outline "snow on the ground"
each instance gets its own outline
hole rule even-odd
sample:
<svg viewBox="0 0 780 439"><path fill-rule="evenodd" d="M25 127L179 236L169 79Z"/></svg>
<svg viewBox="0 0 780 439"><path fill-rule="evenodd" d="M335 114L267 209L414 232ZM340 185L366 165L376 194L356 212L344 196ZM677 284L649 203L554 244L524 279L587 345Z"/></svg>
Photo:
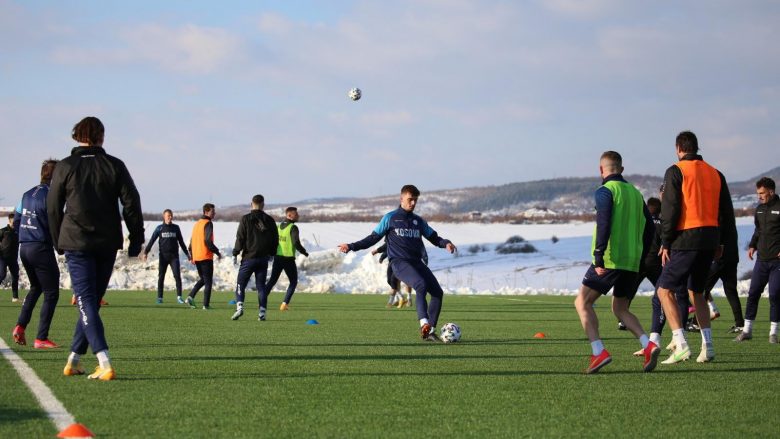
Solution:
<svg viewBox="0 0 780 439"><path fill-rule="evenodd" d="M576 294L589 263L589 255L594 222L586 223L531 225L452 223L431 224L440 235L453 241L460 251L455 255L428 245L429 265L448 294L497 294L502 295L525 294L552 294L569 295ZM318 293L387 293L386 274L387 261L379 265L378 255L372 256L368 250L341 255L336 248L337 244L356 241L370 234L376 224L339 222L335 223L299 223L301 238L310 254L309 258L298 255L299 279L298 291ZM114 289L137 289L156 290L158 261L155 244L146 263L120 252L110 286ZM222 260L215 260L214 287L219 290L234 290L238 267L233 265L231 256L238 222L214 222L215 242L225 256ZM538 249L537 253L501 255L495 252L495 246L516 235L522 236ZM753 231L752 218L738 218L740 254L739 275L751 269L754 262L748 261L744 251ZM182 258L182 277L184 289L188 290L198 280L195 266ZM63 257L59 257L62 288L70 288L70 281ZM194 222L178 222L187 243ZM146 237L150 237L158 222L146 222ZM646 280L640 289L640 294L651 294L652 287ZM287 287L287 279L283 274L275 290L280 291ZM174 282L169 270L166 280L166 290L173 290ZM741 281L738 286L741 294L746 294L749 282ZM22 271L22 289L27 289L26 275ZM719 284L712 293L722 295L722 289ZM558 238L557 244L552 241L553 235Z"/></svg>

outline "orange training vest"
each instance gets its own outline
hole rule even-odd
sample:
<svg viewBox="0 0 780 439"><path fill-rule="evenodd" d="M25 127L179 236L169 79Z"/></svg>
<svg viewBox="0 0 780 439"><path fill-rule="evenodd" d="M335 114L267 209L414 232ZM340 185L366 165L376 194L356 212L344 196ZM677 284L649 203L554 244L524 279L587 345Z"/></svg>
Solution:
<svg viewBox="0 0 780 439"><path fill-rule="evenodd" d="M193 229L191 239L191 248L193 261L213 260L213 253L208 248L205 243L205 226L211 220L205 219L201 219L195 223Z"/></svg>
<svg viewBox="0 0 780 439"><path fill-rule="evenodd" d="M675 165L682 171L682 201L681 214L676 229L679 231L703 227L719 227L719 204L720 200L721 180L717 170L702 160L681 160Z"/></svg>

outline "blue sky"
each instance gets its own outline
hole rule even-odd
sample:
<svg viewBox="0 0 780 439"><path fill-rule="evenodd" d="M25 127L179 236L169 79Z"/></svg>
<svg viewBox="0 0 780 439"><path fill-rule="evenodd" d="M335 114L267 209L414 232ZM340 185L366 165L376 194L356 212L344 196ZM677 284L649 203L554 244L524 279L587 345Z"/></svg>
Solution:
<svg viewBox="0 0 780 439"><path fill-rule="evenodd" d="M269 202L285 203L313 197L366 196L392 193L408 182L427 190L498 184L557 177L597 175L598 154L610 148L623 153L626 172L659 175L674 161L674 136L684 128L697 132L704 157L733 181L752 177L778 165L780 81L780 3L769 1L666 1L652 2L605 0L499 1L420 0L416 1L96 2L0 1L0 129L3 133L0 205L14 205L23 192L36 183L41 159L66 156L73 144L69 134L73 124L88 114L101 118L107 127L106 150L124 160L140 189L144 211L196 208L207 200L222 206L247 203L254 193L263 193ZM352 86L363 89L363 99L353 103L345 96Z"/></svg>

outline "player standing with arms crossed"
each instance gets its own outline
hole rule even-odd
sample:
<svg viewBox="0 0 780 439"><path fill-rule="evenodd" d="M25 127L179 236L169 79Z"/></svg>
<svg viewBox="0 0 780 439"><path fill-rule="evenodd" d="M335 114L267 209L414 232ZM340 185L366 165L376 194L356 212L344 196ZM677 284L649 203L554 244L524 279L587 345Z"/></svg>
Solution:
<svg viewBox="0 0 780 439"><path fill-rule="evenodd" d="M178 225L172 223L173 213L169 208L163 211L163 223L156 227L141 257L144 263L147 259L148 254L156 240L159 238L159 261L157 295L157 304L163 303L163 293L164 281L168 266L170 266L175 282L178 303L185 303L182 299L182 285L180 269L179 250L180 247L189 260L190 259L188 250L183 238L181 231Z"/></svg>

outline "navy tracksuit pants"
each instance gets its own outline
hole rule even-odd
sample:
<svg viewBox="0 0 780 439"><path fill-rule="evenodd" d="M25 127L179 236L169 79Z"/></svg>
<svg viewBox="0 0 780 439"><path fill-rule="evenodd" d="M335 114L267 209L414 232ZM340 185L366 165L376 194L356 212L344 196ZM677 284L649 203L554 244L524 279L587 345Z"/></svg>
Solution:
<svg viewBox="0 0 780 439"><path fill-rule="evenodd" d="M177 296L182 296L182 284L180 266L180 262L178 254L172 255L167 255L163 253L159 253L159 270L157 291L157 295L160 300L163 296L164 281L168 266L170 266L175 282Z"/></svg>
<svg viewBox="0 0 780 439"><path fill-rule="evenodd" d="M29 291L25 298L17 321L18 325L26 328L31 319L33 311L42 293L44 297L41 309L36 340L47 340L51 323L59 297L59 268L54 253L54 249L49 245L39 242L25 242L20 244L20 257L30 283Z"/></svg>
<svg viewBox="0 0 780 439"><path fill-rule="evenodd" d="M441 309L443 297L443 291L438 281L428 267L420 260L392 259L390 262L393 272L398 279L407 285L409 285L417 292L416 301L416 306L418 319L427 319L432 327L436 327ZM428 293L431 297L430 304L425 300Z"/></svg>
<svg viewBox="0 0 780 439"><path fill-rule="evenodd" d="M4 281L8 271L11 275L11 280L12 298L18 298L19 265L16 259L17 258L9 259L0 258L0 284Z"/></svg>
<svg viewBox="0 0 780 439"><path fill-rule="evenodd" d="M93 253L77 251L66 251L65 255L70 274L73 291L76 297L79 314L71 347L71 351L81 355L85 355L89 346L95 354L109 348L105 336L103 323L99 313L101 300L105 294L113 269L116 256L116 251L101 253Z"/></svg>
<svg viewBox="0 0 780 439"><path fill-rule="evenodd" d="M780 259L775 259L770 261L763 261L757 260L754 267L747 299L745 319L752 321L756 319L759 300L765 287L769 284L770 322L780 322L780 305L777 300L780 298Z"/></svg>
<svg viewBox="0 0 780 439"><path fill-rule="evenodd" d="M665 325L666 320L659 297L657 293L657 283L662 270L661 266L650 265L645 267L638 273L637 282L637 288L646 277L652 283L656 290L651 299L652 308L651 323L651 332L661 334ZM690 303L686 288L679 288L675 291L675 295L678 305L678 311L683 322L686 320Z"/></svg>
<svg viewBox="0 0 780 439"><path fill-rule="evenodd" d="M252 275L255 275L255 283L257 291L259 307L265 309L267 306L267 299L268 295L265 284L269 259L268 257L242 259L237 276L237 284L235 293L237 302L243 303L245 299L245 290Z"/></svg>
<svg viewBox="0 0 780 439"><path fill-rule="evenodd" d="M722 281L724 292L734 315L735 326L740 327L744 327L744 319L737 289L737 271L738 261L732 261L724 262L723 257L713 263L708 274L705 288L705 292L709 293L716 284L718 280Z"/></svg>
<svg viewBox="0 0 780 439"><path fill-rule="evenodd" d="M285 297L283 302L289 304L297 286L298 280L298 272L294 257L275 256L273 261L271 275L265 287L267 292L270 293L277 282L283 270L288 278L289 282Z"/></svg>
<svg viewBox="0 0 780 439"><path fill-rule="evenodd" d="M195 261L196 268L199 275L199 278L189 294L189 297L194 299L200 288L204 287L204 299L203 306L209 307L213 280L213 262L212 258L207 260L199 261Z"/></svg>

